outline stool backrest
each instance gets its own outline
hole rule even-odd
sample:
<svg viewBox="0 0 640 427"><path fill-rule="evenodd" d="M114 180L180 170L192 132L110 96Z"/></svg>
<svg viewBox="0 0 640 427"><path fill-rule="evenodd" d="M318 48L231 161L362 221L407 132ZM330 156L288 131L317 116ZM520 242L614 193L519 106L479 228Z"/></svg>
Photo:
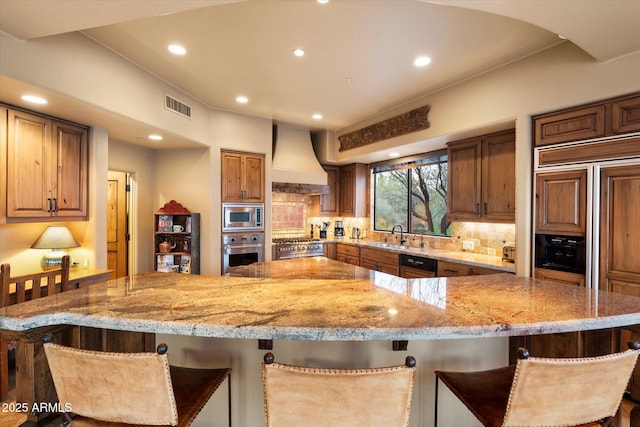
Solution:
<svg viewBox="0 0 640 427"><path fill-rule="evenodd" d="M167 354L147 353L117 353L82 350L45 342L44 346L59 402L68 405L69 412L86 417L103 421L136 424L165 425L177 425L178 417L171 379Z"/></svg>
<svg viewBox="0 0 640 427"><path fill-rule="evenodd" d="M637 360L640 350L629 350L624 352L609 355L576 359L534 358L519 359L517 365L504 420L503 427L529 425L563 426L584 424L614 416L620 405L626 387Z"/></svg>
<svg viewBox="0 0 640 427"><path fill-rule="evenodd" d="M18 276L11 277L11 271L10 264L6 263L0 266L0 307L6 307L12 304L20 303L30 299L35 299L46 296L65 291L69 286L69 279L70 257L66 254L62 260L62 266L56 269L46 270L41 272ZM55 285L59 283L59 287Z"/></svg>
<svg viewBox="0 0 640 427"><path fill-rule="evenodd" d="M267 427L311 425L318 427L342 425L347 426L390 427L408 426L415 368L403 365L390 367L350 370L311 368L274 363L269 364L263 363L263 383L265 412Z"/></svg>

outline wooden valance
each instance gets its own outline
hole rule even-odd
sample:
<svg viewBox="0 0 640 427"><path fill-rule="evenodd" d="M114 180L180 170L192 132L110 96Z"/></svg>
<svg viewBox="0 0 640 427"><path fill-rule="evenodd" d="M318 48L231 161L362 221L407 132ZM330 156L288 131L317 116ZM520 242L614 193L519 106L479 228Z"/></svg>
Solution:
<svg viewBox="0 0 640 427"><path fill-rule="evenodd" d="M340 144L339 151L344 151L360 147L387 139L389 139L429 128L428 115L431 107L427 105L374 124L338 137Z"/></svg>

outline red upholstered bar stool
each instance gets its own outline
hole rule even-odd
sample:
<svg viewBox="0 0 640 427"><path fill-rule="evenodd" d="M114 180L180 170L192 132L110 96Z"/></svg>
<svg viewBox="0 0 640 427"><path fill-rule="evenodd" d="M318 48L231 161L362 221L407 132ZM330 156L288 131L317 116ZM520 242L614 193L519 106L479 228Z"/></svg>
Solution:
<svg viewBox="0 0 640 427"><path fill-rule="evenodd" d="M610 426L622 400L624 392L640 352L640 342L630 342L628 351L598 357L576 358L541 358L529 357L527 350L520 348L518 364L493 370L476 372L450 372L436 371L436 396L435 425L437 426L438 380L442 381L465 405L485 427L568 426L583 427Z"/></svg>
<svg viewBox="0 0 640 427"><path fill-rule="evenodd" d="M302 426L327 427L331 426L404 427L409 425L410 408L416 361L412 356L407 356L405 365L377 368L345 370L337 369L313 368L275 363L273 353L267 353L264 358L263 375L264 407L267 427Z"/></svg>
<svg viewBox="0 0 640 427"><path fill-rule="evenodd" d="M161 425L168 426L189 426L224 380L230 378L230 369L195 369L170 366L166 352L168 346L160 344L156 353L114 353L76 349L52 343L50 337L44 337L44 348L59 401L65 411L64 416L73 427L121 427ZM229 425L231 425L231 392L229 383Z"/></svg>

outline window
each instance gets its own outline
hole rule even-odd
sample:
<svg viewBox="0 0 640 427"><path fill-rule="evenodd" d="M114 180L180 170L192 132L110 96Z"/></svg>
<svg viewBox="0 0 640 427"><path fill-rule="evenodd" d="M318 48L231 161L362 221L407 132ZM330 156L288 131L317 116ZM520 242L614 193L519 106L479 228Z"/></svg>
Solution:
<svg viewBox="0 0 640 427"><path fill-rule="evenodd" d="M391 231L394 225L401 224L404 230L411 233L444 236L451 236L451 223L446 218L447 182L447 159L446 150L427 154L418 158L409 159L396 163L387 162L373 166L372 170L374 179L374 231Z"/></svg>

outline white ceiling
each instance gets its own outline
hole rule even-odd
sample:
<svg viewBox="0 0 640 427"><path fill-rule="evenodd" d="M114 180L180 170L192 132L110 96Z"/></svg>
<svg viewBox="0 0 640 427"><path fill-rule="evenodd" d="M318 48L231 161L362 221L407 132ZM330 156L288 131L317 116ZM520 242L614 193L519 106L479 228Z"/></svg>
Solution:
<svg viewBox="0 0 640 427"><path fill-rule="evenodd" d="M14 37L25 40L73 31L80 31L211 107L268 118L313 129L341 129L412 100L560 43L557 33L563 35L599 61L608 61L640 49L640 0L441 0L436 2L416 0L332 0L324 6L313 0L140 0L125 2L117 0L0 0L0 30ZM178 41L189 50L183 58L167 53L167 44ZM415 68L412 60L419 55L429 55L433 62L425 68ZM303 58L293 57L292 49L303 47L307 53ZM242 94L250 99L247 105L236 104L235 97ZM0 98L11 96L4 83L0 89ZM133 136L119 135L120 139L135 143ZM312 120L312 113L322 113L323 120ZM98 112L91 112L94 120L100 120ZM123 120L127 118L112 117L108 120Z"/></svg>

